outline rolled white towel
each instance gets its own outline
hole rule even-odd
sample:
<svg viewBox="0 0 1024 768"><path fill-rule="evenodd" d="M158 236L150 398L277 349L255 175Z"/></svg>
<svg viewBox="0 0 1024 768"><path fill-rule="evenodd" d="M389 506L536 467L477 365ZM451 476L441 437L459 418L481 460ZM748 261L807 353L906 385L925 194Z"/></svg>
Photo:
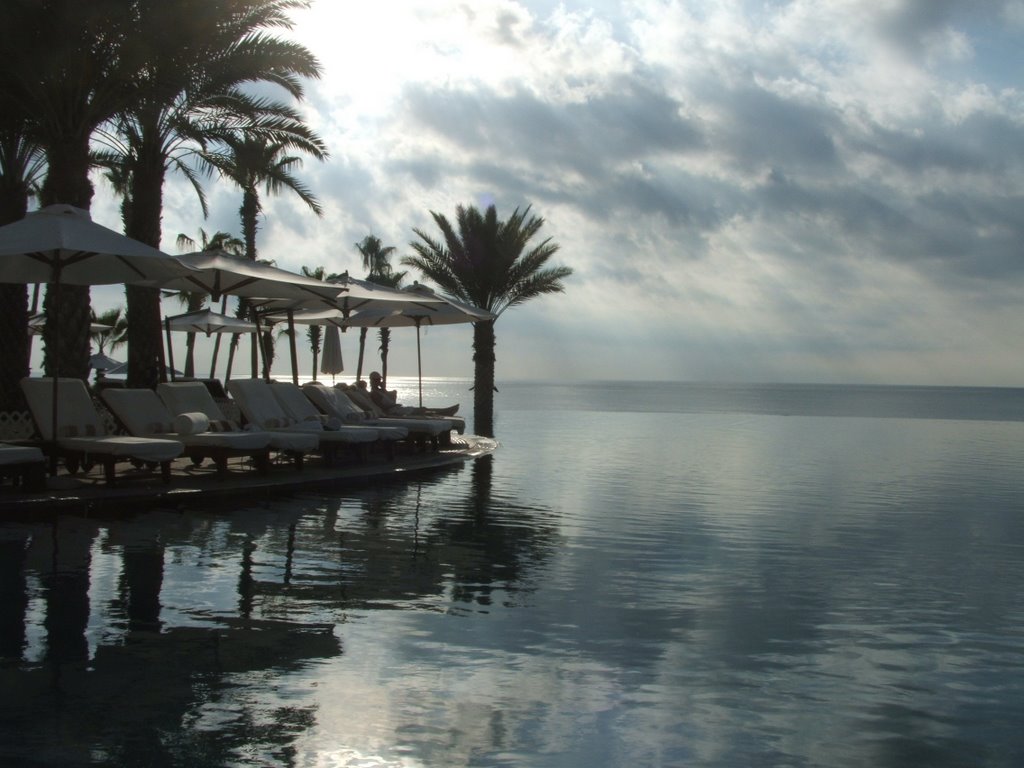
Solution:
<svg viewBox="0 0 1024 768"><path fill-rule="evenodd" d="M194 435L203 433L209 430L210 424L209 419L203 412L189 412L180 414L175 417L173 424L174 432L181 435Z"/></svg>

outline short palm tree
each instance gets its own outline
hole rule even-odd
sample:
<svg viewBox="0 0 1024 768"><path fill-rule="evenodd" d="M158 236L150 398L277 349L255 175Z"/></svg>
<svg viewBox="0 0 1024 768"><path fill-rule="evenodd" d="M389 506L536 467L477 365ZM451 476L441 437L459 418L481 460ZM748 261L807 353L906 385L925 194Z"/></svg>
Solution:
<svg viewBox="0 0 1024 768"><path fill-rule="evenodd" d="M105 354L108 348L112 352L122 346L126 345L128 341L128 324L122 308L118 307L104 311L100 315L93 314L93 323L104 327L98 330L90 330L90 339L96 343L98 354Z"/></svg>
<svg viewBox="0 0 1024 768"><path fill-rule="evenodd" d="M244 246L241 240L226 232L219 231L210 236L200 227L198 241L183 233L179 233L176 239L176 244L179 250L185 252L199 250L221 250L233 255L241 255ZM207 295L199 292L180 291L175 294L187 312L196 312L205 306ZM186 337L186 353L183 369L184 376L192 378L195 374L194 351L195 343L195 332L187 332ZM217 342L221 339L218 334Z"/></svg>
<svg viewBox="0 0 1024 768"><path fill-rule="evenodd" d="M312 324L307 326L307 336L312 354L312 377L315 382L317 377L319 356L322 349L323 332L320 325ZM324 281L326 272L323 266L312 268L304 266L300 269L303 275Z"/></svg>
<svg viewBox="0 0 1024 768"><path fill-rule="evenodd" d="M517 208L506 222L498 219L496 209L492 204L483 214L474 206L457 206L455 227L442 213L430 212L442 235L439 241L421 230L413 229L420 240L410 243L417 255L404 258L401 263L414 268L454 297L487 310L499 316L507 309L544 294L564 292L563 280L572 274L571 267L546 265L559 247L548 238L527 250L528 243L539 231L545 222L542 218L530 215L530 206L521 211ZM493 436L493 405L495 358L494 320L474 322L474 430L480 435Z"/></svg>

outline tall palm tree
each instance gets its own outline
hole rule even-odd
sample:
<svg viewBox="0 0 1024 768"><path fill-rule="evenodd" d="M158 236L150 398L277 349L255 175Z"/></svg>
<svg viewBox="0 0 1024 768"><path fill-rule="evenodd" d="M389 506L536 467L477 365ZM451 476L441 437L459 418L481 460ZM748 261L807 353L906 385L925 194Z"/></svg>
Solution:
<svg viewBox="0 0 1024 768"><path fill-rule="evenodd" d="M20 220L27 211L29 198L36 193L45 171L45 155L41 147L24 134L24 124L19 120L12 119L12 113L4 110L3 99L0 95L0 163L0 225ZM29 373L29 336L26 332L29 314L27 287L22 284L0 283L0 358L4 363L0 368L0 411L23 410L24 404L19 381Z"/></svg>
<svg viewBox="0 0 1024 768"><path fill-rule="evenodd" d="M4 4L0 35L0 49L5 53L0 73L0 93L4 94L4 109L25 121L26 133L47 152L47 173L40 192L41 204L66 203L88 210L92 199L90 141L96 129L136 99L140 66L146 55L146 45L139 39L135 4L119 0L8 0ZM85 378L88 366L89 288L84 286L49 286L43 305L49 319L43 333L45 348L44 365L48 373Z"/></svg>
<svg viewBox="0 0 1024 768"><path fill-rule="evenodd" d="M211 237L200 227L198 241L183 233L179 233L176 239L176 245L180 251L186 252L198 250L221 250L227 253L241 256L244 246L241 240L226 232L217 231ZM205 306L207 295L199 292L181 291L175 294L186 312L196 312ZM189 331L186 335L186 353L182 374L187 377L195 376L194 351L196 334ZM218 334L216 342L219 343L220 338Z"/></svg>
<svg viewBox="0 0 1024 768"><path fill-rule="evenodd" d="M382 241L373 234L369 234L361 241L354 245L360 254L363 268L367 271L366 279L374 283L392 285L386 281L392 270L390 263L390 258L397 248L393 246L383 246ZM368 331L367 327L360 327L359 350L357 368L357 381L361 379L366 339ZM385 329L381 329L382 380L386 385L386 367L387 349L389 338L384 336ZM399 284L404 276L404 271L398 279ZM392 287L398 287L396 282Z"/></svg>
<svg viewBox="0 0 1024 768"><path fill-rule="evenodd" d="M130 185L127 197L131 211L126 233L157 248L160 244L163 183L168 170L179 170L196 188L205 214L207 205L195 171L185 160L205 149L212 140L240 130L277 139L307 130L296 112L285 104L251 95L244 87L253 82L268 82L282 87L296 100L303 97L302 77L320 77L320 65L304 46L265 34L268 28L291 28L287 10L308 7L306 0L179 0L136 0L140 8L140 23L150 44L141 78L145 86L140 97L118 117L113 130L104 134L115 156L126 163ZM159 295L157 289L128 286L127 291L130 318L129 384L151 368L153 357L161 357ZM167 28L182 28L182 35L166 35Z"/></svg>
<svg viewBox="0 0 1024 768"><path fill-rule="evenodd" d="M222 137L222 148L204 154L207 162L242 190L243 200L239 210L246 258L257 261L256 237L262 206L260 200L261 187L266 194L279 194L290 189L318 216L322 216L323 210L318 200L292 170L301 165L302 157L288 153L293 150L303 152L319 160L327 159L328 154L322 139L302 123L293 123L291 133L282 133L274 139L263 134L238 132ZM252 376L258 376L258 361L255 348L252 355ZM272 349L272 338L268 332L264 341L269 356ZM232 350L237 346L237 335L232 340Z"/></svg>
<svg viewBox="0 0 1024 768"><path fill-rule="evenodd" d="M563 280L572 274L571 268L560 266L548 267L547 263L559 248L549 237L527 251L528 244L545 223L542 218L530 215L530 206L521 212L518 207L506 222L498 219L496 209L492 204L483 214L474 206L457 206L455 227L442 214L430 212L442 235L441 241L434 239L420 229L413 229L420 240L410 243L417 255L404 258L401 263L415 268L454 297L478 306L499 316L507 309L544 294L564 292ZM493 405L495 357L495 320L474 322L474 430L480 435L493 436Z"/></svg>

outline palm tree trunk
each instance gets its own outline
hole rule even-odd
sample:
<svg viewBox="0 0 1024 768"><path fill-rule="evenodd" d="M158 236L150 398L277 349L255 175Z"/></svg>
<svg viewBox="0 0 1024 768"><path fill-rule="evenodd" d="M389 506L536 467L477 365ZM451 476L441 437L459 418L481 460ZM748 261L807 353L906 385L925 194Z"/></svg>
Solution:
<svg viewBox="0 0 1024 768"><path fill-rule="evenodd" d="M380 340L381 366L381 371L382 383L386 386L387 380L388 360L390 340L390 329L386 328L381 328L379 332Z"/></svg>
<svg viewBox="0 0 1024 768"><path fill-rule="evenodd" d="M90 307L90 291L88 286L61 286L59 290L52 285L47 288L44 306L48 319L43 331L44 355L44 372L49 376L59 375L85 379L88 373ZM48 170L41 194L41 202L44 206L59 203L69 204L88 211L93 197L93 188L88 176L90 164L89 137L87 133L83 136L62 136L47 142Z"/></svg>
<svg viewBox="0 0 1024 768"><path fill-rule="evenodd" d="M23 410L25 405L19 383L20 379L29 374L29 352L27 328L28 320L28 296L26 284L0 284L0 360L5 361L0 367L0 412ZM14 222L23 218L27 210L27 189L19 183L16 187L0 186L0 225Z"/></svg>
<svg viewBox="0 0 1024 768"><path fill-rule="evenodd" d="M357 366L357 374L356 379L358 383L362 378L362 374L365 346L368 330L365 326L360 328L359 346L359 350Z"/></svg>
<svg viewBox="0 0 1024 768"><path fill-rule="evenodd" d="M186 355L183 370L184 377L195 377L195 366L194 355L196 335L193 331L186 334ZM190 313L195 312L202 309L205 304L205 296L198 293L189 293L186 311Z"/></svg>
<svg viewBox="0 0 1024 768"><path fill-rule="evenodd" d="M164 356L159 289L150 287L126 286L128 334L128 387L155 387L164 368ZM160 152L151 152L139 160L132 169L131 210L127 235L146 244L159 249L161 236L162 190L165 170Z"/></svg>
<svg viewBox="0 0 1024 768"><path fill-rule="evenodd" d="M494 321L476 322L474 328L474 431L478 436L494 437L494 420L493 411L494 407L495 355L495 344Z"/></svg>

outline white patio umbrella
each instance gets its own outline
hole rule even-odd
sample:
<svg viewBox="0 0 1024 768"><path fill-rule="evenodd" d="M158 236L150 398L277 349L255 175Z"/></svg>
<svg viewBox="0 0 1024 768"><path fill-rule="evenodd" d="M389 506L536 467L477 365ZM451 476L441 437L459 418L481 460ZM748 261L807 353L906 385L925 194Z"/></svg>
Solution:
<svg viewBox="0 0 1024 768"><path fill-rule="evenodd" d="M215 312L208 308L192 312L174 316L165 317L165 326L174 331L178 331L209 334L224 333L248 333L256 330L256 324L247 320Z"/></svg>
<svg viewBox="0 0 1024 768"><path fill-rule="evenodd" d="M343 372L344 368L342 354L339 327L334 324L330 324L324 329L323 350L321 359L320 372L331 375L333 380L337 373Z"/></svg>
<svg viewBox="0 0 1024 768"><path fill-rule="evenodd" d="M425 325L459 324L494 319L494 314L482 309L436 293L428 287L418 283L404 289L389 289L389 293L398 295L388 300L377 299L364 305L370 308L345 316L344 312L338 309L296 311L291 313L291 321L296 324L334 326L342 328L355 327L415 327L417 331L417 351L420 407L422 404L422 368L420 328ZM280 314L271 314L265 318L271 322L283 321L287 316Z"/></svg>
<svg viewBox="0 0 1024 768"><path fill-rule="evenodd" d="M191 270L180 279L161 282L160 288L206 293L215 301L225 294L251 298L264 298L331 302L340 292L337 287L329 283L275 267L251 261L243 257L233 256L219 250L188 253L175 258Z"/></svg>
<svg viewBox="0 0 1024 768"><path fill-rule="evenodd" d="M422 363L420 330L422 326L469 323L494 319L495 315L485 310L434 293L424 286L417 284L408 291L421 296L424 290L438 298L441 303L424 306L420 303L414 301L404 306L389 310L370 310L354 313L341 322L342 327L372 327L385 328L414 326L416 331L419 396L419 406L423 407L422 384Z"/></svg>
<svg viewBox="0 0 1024 768"><path fill-rule="evenodd" d="M105 371L117 368L125 363L111 358L104 353L96 353L89 357L89 367L92 369Z"/></svg>
<svg viewBox="0 0 1024 768"><path fill-rule="evenodd" d="M41 335L46 322L46 318L45 314L38 314L29 318L28 325L28 334L31 336ZM111 330L114 326L96 323L91 323L89 327L90 333L94 333Z"/></svg>
<svg viewBox="0 0 1024 768"><path fill-rule="evenodd" d="M181 262L148 245L127 237L92 221L87 211L68 205L52 205L27 215L22 220L0 227L0 273L6 283L48 283L58 287L63 284L84 285L143 283L168 280L190 271ZM57 376L53 376L53 435L57 434Z"/></svg>
<svg viewBox="0 0 1024 768"><path fill-rule="evenodd" d="M228 254L220 249L189 253L176 258L194 270L183 279L162 283L162 288L207 293L214 301L226 294L246 298L255 305L271 300L306 306L332 306L341 289L334 284ZM292 360L296 357L292 340ZM258 325L258 317L253 315Z"/></svg>
<svg viewBox="0 0 1024 768"><path fill-rule="evenodd" d="M215 312L208 308L174 316L165 316L164 322L169 361L172 371L173 379L173 351L171 339L171 331L198 333L204 333L208 338L211 334L232 333L253 333L257 331L258 327L255 323L239 318ZM214 378L212 369L209 378Z"/></svg>

